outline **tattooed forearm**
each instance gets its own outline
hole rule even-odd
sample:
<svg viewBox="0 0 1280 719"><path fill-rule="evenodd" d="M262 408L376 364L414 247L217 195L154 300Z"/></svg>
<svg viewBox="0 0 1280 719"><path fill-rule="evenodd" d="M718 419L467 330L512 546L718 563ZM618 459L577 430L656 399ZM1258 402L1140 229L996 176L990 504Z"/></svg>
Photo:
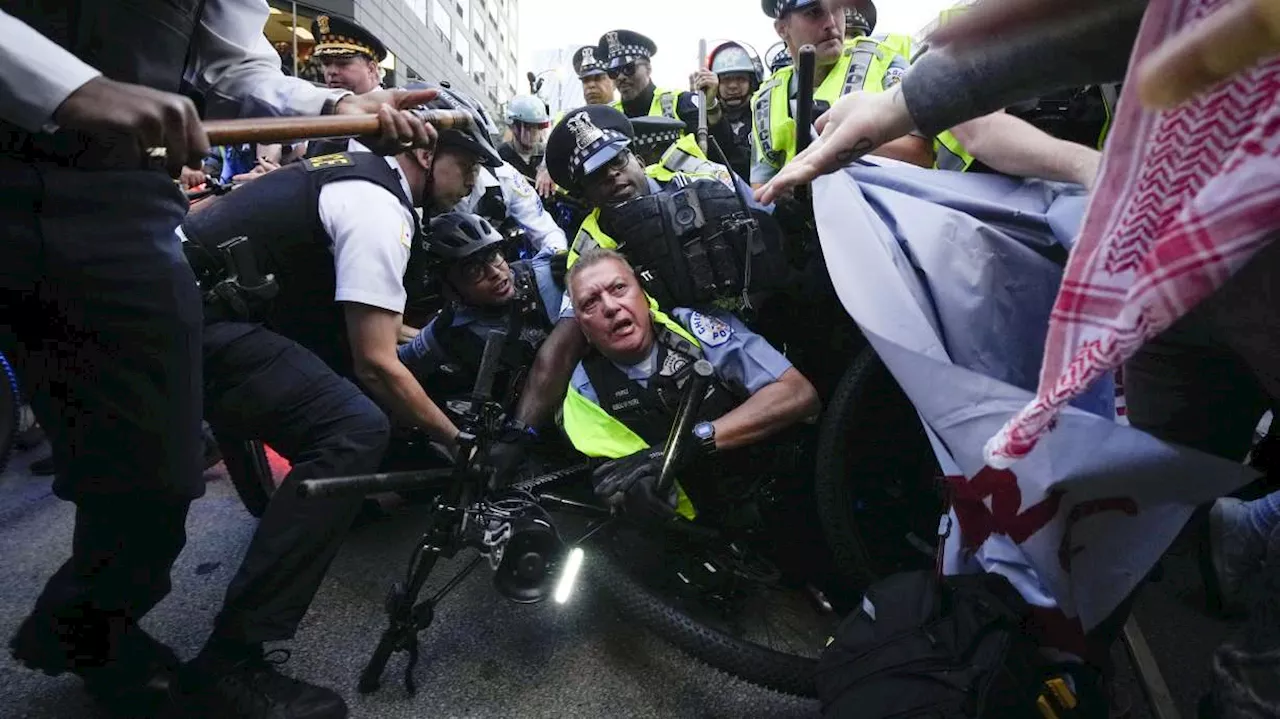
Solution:
<svg viewBox="0 0 1280 719"><path fill-rule="evenodd" d="M876 146L870 138L862 138L856 142L853 146L839 152L836 156L836 160L842 165L847 164L864 155Z"/></svg>

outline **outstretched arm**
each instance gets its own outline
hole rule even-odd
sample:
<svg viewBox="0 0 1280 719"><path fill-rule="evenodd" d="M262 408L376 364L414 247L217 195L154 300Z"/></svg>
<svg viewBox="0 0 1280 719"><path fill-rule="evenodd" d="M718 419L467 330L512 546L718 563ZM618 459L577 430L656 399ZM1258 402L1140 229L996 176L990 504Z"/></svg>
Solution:
<svg viewBox="0 0 1280 719"><path fill-rule="evenodd" d="M562 402L574 369L579 361L586 355L588 344L575 318L562 318L539 349L529 373L515 413L516 418L527 425L534 427L544 426Z"/></svg>
<svg viewBox="0 0 1280 719"><path fill-rule="evenodd" d="M1002 112L997 112L958 125L950 131L973 157L999 172L1020 177L1032 177L1061 182L1071 182L1091 187L1101 159L1101 153L1090 147L1056 138L1023 120Z"/></svg>
<svg viewBox="0 0 1280 719"><path fill-rule="evenodd" d="M713 422L717 450L728 450L753 444L818 413L822 406L813 385L794 367L789 369L777 380L760 389L739 406Z"/></svg>

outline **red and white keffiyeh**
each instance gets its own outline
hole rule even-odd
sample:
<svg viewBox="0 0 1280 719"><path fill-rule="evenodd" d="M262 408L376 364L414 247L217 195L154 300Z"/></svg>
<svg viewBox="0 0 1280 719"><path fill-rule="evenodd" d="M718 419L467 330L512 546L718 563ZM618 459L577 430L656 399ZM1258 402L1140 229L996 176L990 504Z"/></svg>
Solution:
<svg viewBox="0 0 1280 719"><path fill-rule="evenodd" d="M1082 230L1069 260L1052 315L1037 396L987 443L984 456L991 467L1007 468L1034 448L1064 405L1219 288L1277 235L1280 217L1280 58L1272 58L1189 102L1168 111L1150 112L1140 106L1135 82L1126 83ZM1131 69L1163 42L1233 0L1151 0L1131 60Z"/></svg>

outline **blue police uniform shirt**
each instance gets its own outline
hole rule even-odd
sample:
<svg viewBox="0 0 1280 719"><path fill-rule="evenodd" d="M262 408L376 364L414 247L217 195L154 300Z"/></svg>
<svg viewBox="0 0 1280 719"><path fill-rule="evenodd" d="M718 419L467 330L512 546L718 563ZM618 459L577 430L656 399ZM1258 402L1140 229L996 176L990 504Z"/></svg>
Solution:
<svg viewBox="0 0 1280 719"><path fill-rule="evenodd" d="M711 363L716 377L728 388L740 394L751 395L779 379L793 366L783 355L762 337L749 329L731 313L723 311L699 312L684 308L678 308L668 314L698 340L704 359ZM658 371L657 360L658 347L656 342L648 358L634 365L614 364L632 379L646 387L650 377ZM598 405L599 399L583 365L578 363L571 380L571 385L580 395Z"/></svg>
<svg viewBox="0 0 1280 719"><path fill-rule="evenodd" d="M437 316L413 340L399 347L398 354L401 361L419 377L427 377L453 360L437 336ZM529 261L549 323L555 324L563 291L552 279L549 256L539 255ZM460 305L454 310L452 328L463 327L482 339L487 339L489 331L505 326L506 316L504 312L487 312L467 305Z"/></svg>

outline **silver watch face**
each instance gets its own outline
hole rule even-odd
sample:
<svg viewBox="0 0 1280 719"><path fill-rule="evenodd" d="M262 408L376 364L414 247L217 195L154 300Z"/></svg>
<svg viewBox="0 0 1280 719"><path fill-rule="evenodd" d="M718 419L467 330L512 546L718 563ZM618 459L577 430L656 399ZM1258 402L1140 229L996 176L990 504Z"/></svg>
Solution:
<svg viewBox="0 0 1280 719"><path fill-rule="evenodd" d="M714 427L711 423L703 423L695 424L694 431L695 436L704 440L711 438L714 433Z"/></svg>

